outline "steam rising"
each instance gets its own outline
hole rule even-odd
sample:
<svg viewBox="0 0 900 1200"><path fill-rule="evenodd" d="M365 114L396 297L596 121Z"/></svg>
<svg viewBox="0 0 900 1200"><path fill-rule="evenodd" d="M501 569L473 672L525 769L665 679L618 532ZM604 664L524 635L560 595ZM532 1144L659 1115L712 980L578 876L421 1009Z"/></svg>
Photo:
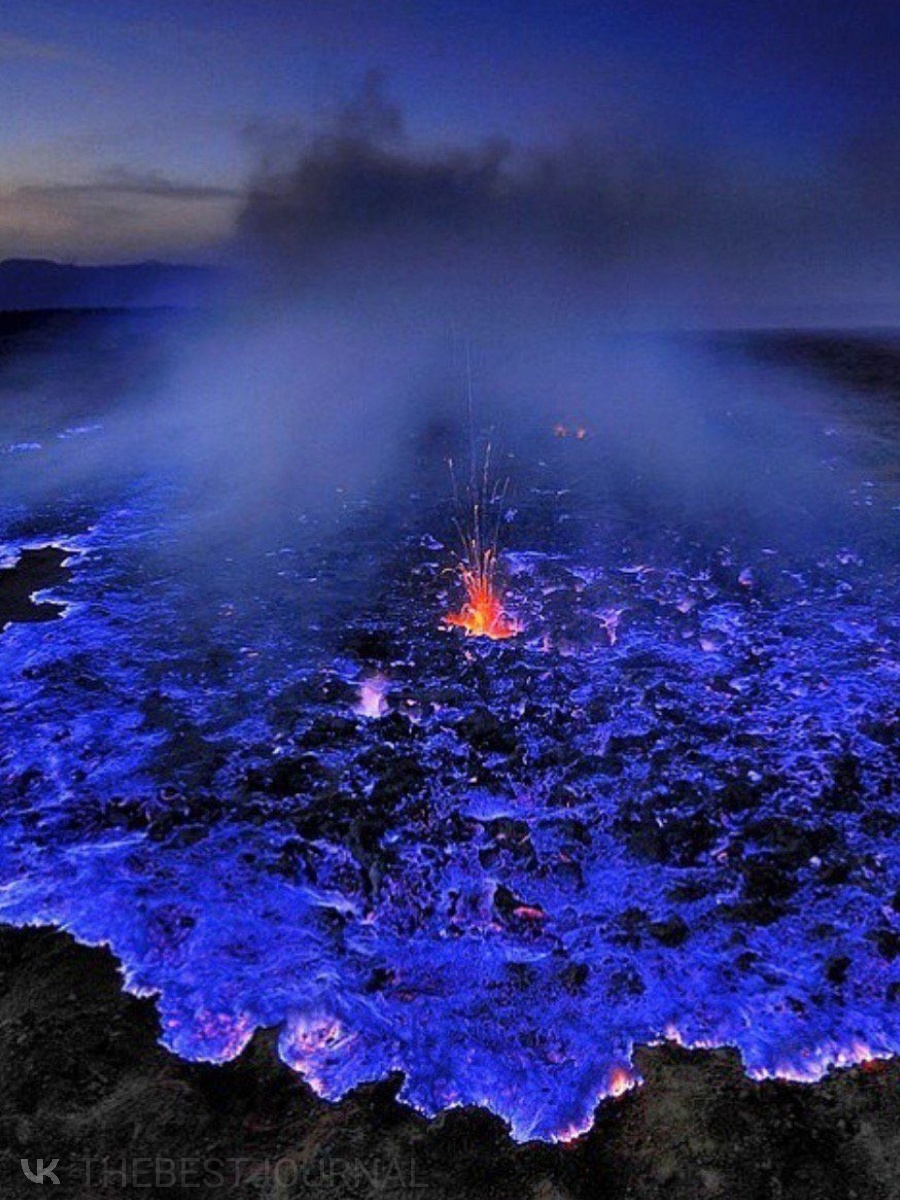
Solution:
<svg viewBox="0 0 900 1200"><path fill-rule="evenodd" d="M665 284L685 248L685 210L675 195L689 180L672 160L649 190L627 153L615 165L596 148L574 143L562 151L526 153L500 141L475 149L416 150L405 142L402 116L371 75L361 94L289 164L267 165L254 179L238 222L231 294L206 329L178 339L159 378L143 381L105 424L104 437L22 486L39 490L121 473L123 463L171 475L181 493L179 528L184 534L257 545L262 531L274 541L314 513L340 519L348 504L401 489L415 455L431 454L426 467L438 490L445 486L445 453L466 453L464 345L470 350L476 396L475 431L490 427L500 448L535 460L554 422L575 419L593 432L584 457L597 487L640 506L650 521L684 509L700 522L725 509L763 527L773 521L773 497L820 514L833 486L816 467L815 424L795 416L818 409L808 387L677 334L636 334L671 322L673 296ZM429 437L436 428L450 430L444 440Z"/></svg>

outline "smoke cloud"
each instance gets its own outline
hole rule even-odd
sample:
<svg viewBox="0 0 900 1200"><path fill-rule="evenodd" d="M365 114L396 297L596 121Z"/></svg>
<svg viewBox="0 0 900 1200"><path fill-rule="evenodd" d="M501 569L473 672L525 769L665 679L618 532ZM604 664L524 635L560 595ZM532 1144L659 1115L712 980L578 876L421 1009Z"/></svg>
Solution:
<svg viewBox="0 0 900 1200"><path fill-rule="evenodd" d="M859 323L894 296L883 285L896 261L896 139L886 131L850 136L817 162L770 159L757 148L706 143L678 133L677 121L636 120L542 149L524 148L500 137L479 146L422 148L412 143L378 73L369 75L360 93L327 129L300 145L288 138L280 155L270 147L266 163L253 180L237 223L238 245L258 284L288 293L336 286L417 285L434 306L478 298L514 306L541 293L548 307L590 305L611 326L728 328L759 325Z"/></svg>
<svg viewBox="0 0 900 1200"><path fill-rule="evenodd" d="M446 486L446 449L460 449L466 430L466 357L470 358L477 430L491 425L497 444L526 458L538 459L556 421L577 420L592 431L585 471L606 488L617 481L653 520L686 508L699 523L717 507L772 526L772 490L816 513L834 484L815 472L821 448L795 413L817 411L810 387L672 333L634 333L685 324L716 309L728 271L741 272L746 239L779 223L750 185L738 193L719 172L683 153L572 142L562 150L525 152L501 140L473 149L415 150L405 139L403 121L377 76L370 76L359 95L289 163L269 161L252 182L236 229L234 274L227 302L206 329L184 341L152 403L146 390L108 423L104 448L82 454L79 468L102 475L106 452L172 474L184 494L181 527L189 533L258 545L261 533L274 540L314 512L339 517L354 501L402 487L409 461L429 445L435 491ZM429 443L430 429L456 428L456 436ZM713 287L709 254L718 256Z"/></svg>

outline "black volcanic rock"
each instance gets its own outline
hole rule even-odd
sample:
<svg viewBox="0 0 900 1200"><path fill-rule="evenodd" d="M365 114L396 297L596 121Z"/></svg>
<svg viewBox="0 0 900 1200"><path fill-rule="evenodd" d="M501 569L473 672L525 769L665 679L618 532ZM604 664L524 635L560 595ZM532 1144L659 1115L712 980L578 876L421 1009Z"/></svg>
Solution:
<svg viewBox="0 0 900 1200"><path fill-rule="evenodd" d="M270 793L277 797L294 796L311 792L331 780L331 773L314 754L307 753L296 757L280 759L272 766L267 783L267 787Z"/></svg>
<svg viewBox="0 0 900 1200"><path fill-rule="evenodd" d="M900 954L900 931L887 927L881 927L875 932L874 939L879 952L883 958L889 961L894 961Z"/></svg>
<svg viewBox="0 0 900 1200"><path fill-rule="evenodd" d="M851 962L850 958L845 955L839 955L830 957L826 965L826 976L830 982L839 985L845 982Z"/></svg>
<svg viewBox="0 0 900 1200"><path fill-rule="evenodd" d="M15 622L42 622L56 619L62 615L64 605L49 601L39 601L32 598L36 592L57 587L66 581L67 571L63 565L69 553L54 545L42 547L23 550L18 560L13 566L0 569L0 633L9 624Z"/></svg>
<svg viewBox="0 0 900 1200"><path fill-rule="evenodd" d="M690 931L684 919L678 914L674 914L662 920L653 922L649 925L649 932L661 944L667 947L674 948L684 943L689 936Z"/></svg>
<svg viewBox="0 0 900 1200"><path fill-rule="evenodd" d="M502 754L511 754L516 748L516 739L511 728L502 722L485 708L479 707L466 714L457 724L457 730L460 736L477 750Z"/></svg>

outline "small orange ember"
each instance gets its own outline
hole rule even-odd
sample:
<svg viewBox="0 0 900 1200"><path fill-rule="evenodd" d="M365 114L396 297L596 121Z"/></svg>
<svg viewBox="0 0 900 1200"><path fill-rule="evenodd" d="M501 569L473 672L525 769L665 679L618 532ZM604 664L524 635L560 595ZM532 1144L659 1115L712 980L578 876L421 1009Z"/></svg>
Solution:
<svg viewBox="0 0 900 1200"><path fill-rule="evenodd" d="M580 426L570 427L562 423L558 423L553 426L553 435L559 438L564 438L573 437L577 440L581 441L586 439L589 435L589 430L584 426Z"/></svg>
<svg viewBox="0 0 900 1200"><path fill-rule="evenodd" d="M461 572L467 595L467 601L459 612L448 614L444 619L448 625L463 628L467 636L486 637L496 640L511 638L521 632L522 625L505 613L501 595L496 585L494 577L495 557L492 550L486 550L475 566L463 565Z"/></svg>

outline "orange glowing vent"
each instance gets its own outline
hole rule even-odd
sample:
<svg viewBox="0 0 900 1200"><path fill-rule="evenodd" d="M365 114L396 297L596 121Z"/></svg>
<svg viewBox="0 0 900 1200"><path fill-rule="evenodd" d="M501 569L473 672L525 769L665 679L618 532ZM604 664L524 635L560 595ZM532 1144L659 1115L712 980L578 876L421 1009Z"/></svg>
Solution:
<svg viewBox="0 0 900 1200"><path fill-rule="evenodd" d="M483 465L480 475L472 468L465 505L461 503L452 461L450 465L456 514L454 520L461 543L459 569L467 599L459 611L446 614L443 620L447 625L464 629L467 636L490 638L496 640L511 638L522 631L522 624L506 614L502 591L497 578L497 547L502 509L508 484L493 488L490 483L490 444L485 449Z"/></svg>

